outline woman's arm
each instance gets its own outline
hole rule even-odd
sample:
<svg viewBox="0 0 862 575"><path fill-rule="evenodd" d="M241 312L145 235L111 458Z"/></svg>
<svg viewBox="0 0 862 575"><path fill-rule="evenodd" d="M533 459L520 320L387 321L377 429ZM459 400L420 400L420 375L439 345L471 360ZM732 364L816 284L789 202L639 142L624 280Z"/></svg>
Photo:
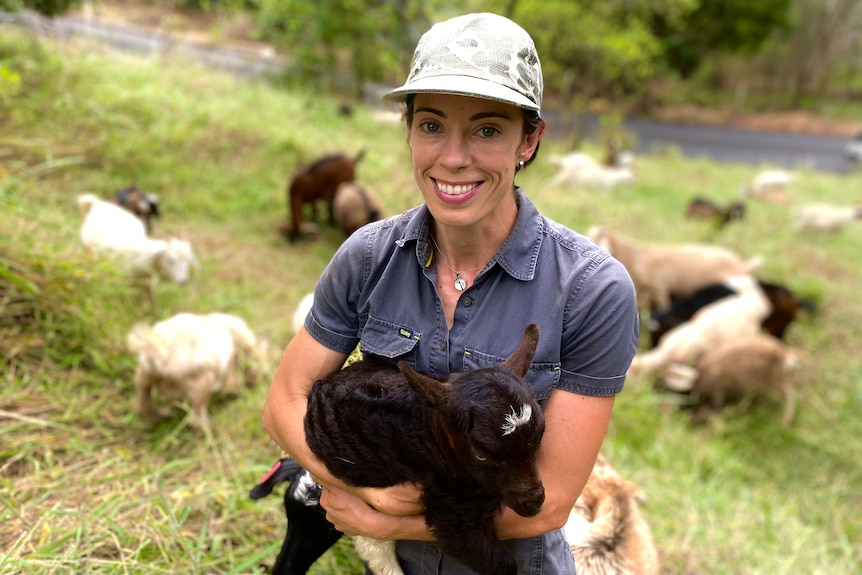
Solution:
<svg viewBox="0 0 862 575"><path fill-rule="evenodd" d="M422 509L419 503L420 492L415 486L405 485L381 489L351 487L332 475L321 461L314 456L307 444L304 428L304 419L307 409L307 399L313 383L342 366L348 355L333 351L316 341L303 327L288 344L277 369L266 398L263 414L263 426L272 439L324 486L345 490L373 506L372 511L381 510L394 515L406 515L419 513Z"/></svg>
<svg viewBox="0 0 862 575"><path fill-rule="evenodd" d="M264 428L274 441L322 484L332 483L338 485L343 485L330 474L324 464L314 456L307 444L304 429L304 419L307 409L307 398L314 383L333 371L342 367L348 355L328 349L318 342L302 327L286 347L267 394L262 418Z"/></svg>

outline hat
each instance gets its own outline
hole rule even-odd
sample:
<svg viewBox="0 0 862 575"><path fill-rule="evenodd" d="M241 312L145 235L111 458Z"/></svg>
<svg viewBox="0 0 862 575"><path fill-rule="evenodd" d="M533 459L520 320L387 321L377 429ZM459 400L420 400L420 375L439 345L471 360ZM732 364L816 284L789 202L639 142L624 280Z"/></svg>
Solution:
<svg viewBox="0 0 862 575"><path fill-rule="evenodd" d="M383 96L387 100L404 101L407 95L419 93L441 93L471 96L509 103L522 108L539 111L541 106L543 83L540 63L533 40L525 30L507 18L491 13L479 13L460 16L436 24L421 37L415 50L410 73L405 84Z"/></svg>

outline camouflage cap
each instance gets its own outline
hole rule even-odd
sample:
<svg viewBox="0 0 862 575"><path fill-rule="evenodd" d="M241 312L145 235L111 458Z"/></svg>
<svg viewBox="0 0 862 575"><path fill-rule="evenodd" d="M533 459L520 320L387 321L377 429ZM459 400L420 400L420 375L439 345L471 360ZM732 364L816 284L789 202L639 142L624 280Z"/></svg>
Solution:
<svg viewBox="0 0 862 575"><path fill-rule="evenodd" d="M436 24L421 37L415 50L410 73L404 85L386 94L385 99L404 102L406 95L420 93L441 93L471 96L509 103L522 108L539 111L541 106L543 83L540 63L533 40L525 30L507 18L491 13L479 13L459 16Z"/></svg>

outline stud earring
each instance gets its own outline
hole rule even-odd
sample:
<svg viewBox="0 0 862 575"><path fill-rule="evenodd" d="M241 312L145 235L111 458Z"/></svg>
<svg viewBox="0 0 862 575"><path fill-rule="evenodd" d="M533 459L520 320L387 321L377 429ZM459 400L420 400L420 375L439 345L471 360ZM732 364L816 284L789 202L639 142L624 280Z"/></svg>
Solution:
<svg viewBox="0 0 862 575"><path fill-rule="evenodd" d="M525 165L525 161L521 160L517 163L516 167L516 171L520 171L524 169Z"/></svg>

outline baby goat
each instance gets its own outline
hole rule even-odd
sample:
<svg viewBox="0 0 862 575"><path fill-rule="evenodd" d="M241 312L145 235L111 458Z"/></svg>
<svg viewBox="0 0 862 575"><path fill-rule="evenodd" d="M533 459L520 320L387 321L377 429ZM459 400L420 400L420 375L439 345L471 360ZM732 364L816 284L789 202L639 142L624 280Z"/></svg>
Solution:
<svg viewBox="0 0 862 575"><path fill-rule="evenodd" d="M204 429L209 426L207 408L212 394L223 390L228 391L239 388L237 371L242 367L245 386L252 386L263 372L267 346L265 342L259 342L243 320L227 314L215 313L202 316L188 313L181 313L154 325L136 324L127 337L127 348L139 357L135 377L135 411L151 420L168 413L155 409L151 394L156 389L162 396L173 399L188 398L192 411L191 423Z"/></svg>
<svg viewBox="0 0 862 575"><path fill-rule="evenodd" d="M288 205L291 211L291 222L287 229L288 237L292 240L296 239L302 232L303 220L302 209L305 204L311 205L313 219L317 221L317 200L324 200L328 205L329 222L334 224L333 201L336 191L341 183L355 181L356 164L364 157L365 151L361 150L354 158L343 154L334 154L323 157L311 164L301 167L294 176L288 187Z"/></svg>
<svg viewBox="0 0 862 575"><path fill-rule="evenodd" d="M526 327L523 339L507 361L491 367L450 375L444 382L416 372L405 362L399 362L398 368L371 361L359 361L316 382L310 391L305 422L306 437L313 454L326 464L332 474L353 486L384 487L412 481L425 486L422 498L427 525L445 551L470 568L485 575L516 575L516 562L495 534L495 519L505 504L524 517L539 514L544 501L544 490L535 460L544 430L544 415L529 385L524 381L540 337L536 324ZM393 550L394 542L381 544Z"/></svg>
<svg viewBox="0 0 862 575"><path fill-rule="evenodd" d="M292 458L281 458L250 492L250 498L254 500L262 498L270 494L275 485L282 482L290 482L290 486L285 490L283 501L287 522L287 530L283 544L271 571L272 575L305 575L310 567L318 558L341 538L343 533L337 530L326 518L326 511L320 506L321 486Z"/></svg>

